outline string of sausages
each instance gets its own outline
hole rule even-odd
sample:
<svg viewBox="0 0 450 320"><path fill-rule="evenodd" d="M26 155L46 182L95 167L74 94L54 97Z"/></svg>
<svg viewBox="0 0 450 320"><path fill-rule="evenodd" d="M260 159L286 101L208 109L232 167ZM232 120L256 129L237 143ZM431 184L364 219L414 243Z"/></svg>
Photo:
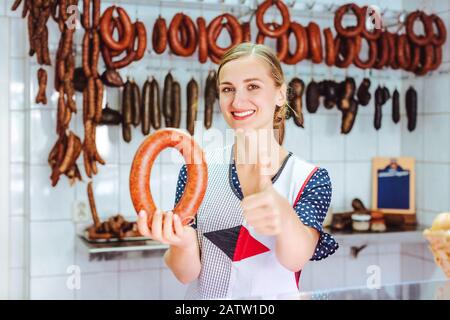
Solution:
<svg viewBox="0 0 450 320"><path fill-rule="evenodd" d="M446 27L441 18L435 14L429 15L422 11L414 11L407 16L403 33L393 33L382 29L366 30L365 19L368 7L360 7L353 3L340 6L335 14L334 23L337 34L333 41L330 29L325 29L324 33L326 44L326 61L328 65L335 65L341 68L346 68L352 63L357 67L363 69L375 68L380 69L389 67L393 69L401 69L412 72L418 75L423 75L438 68L442 62L442 47L446 40ZM357 24L353 26L342 26L342 19L350 11L356 16ZM369 49L368 57L364 60L360 58L359 54L361 50L363 40L367 42ZM419 20L423 25L426 34L420 35L416 33L414 26ZM433 26L437 26L435 34Z"/></svg>
<svg viewBox="0 0 450 320"><path fill-rule="evenodd" d="M81 140L78 136L69 129L73 113L77 112L75 97L75 91L73 83L75 68L75 53L73 49L73 39L75 30L75 26L66 23L68 18L67 13L68 6L74 5L78 5L78 0L63 0L56 3L53 9L53 17L58 24L61 34L60 40L56 54L55 67L55 89L58 93L57 107L56 126L57 140L49 154L48 162L52 170L51 178L52 186L56 186L61 175L66 175L69 179L71 185L78 180L82 180L81 174L76 162L81 152L82 147Z"/></svg>
<svg viewBox="0 0 450 320"><path fill-rule="evenodd" d="M98 69L98 65L100 54L100 0L83 0L83 6L82 25L85 31L82 44L82 67L86 81L86 85L83 91L83 118L84 130L83 153L83 161L86 175L90 178L98 173L97 163L104 165L105 162L100 155L97 149L96 142L96 129L102 118L103 96L104 88L103 83L99 77Z"/></svg>
<svg viewBox="0 0 450 320"><path fill-rule="evenodd" d="M365 24L368 7L351 3L340 6L335 13L334 20L335 36L330 28L325 28L322 32L318 24L312 21L306 26L291 20L288 7L280 0L267 0L258 6L254 14L258 31L254 39L256 43L264 43L268 37L276 40L276 49L278 57L283 63L292 65L308 59L316 64L324 62L329 66L336 66L340 68L347 68L352 64L360 69L381 68L403 69L421 75L438 68L442 61L442 47L446 40L446 27L441 18L435 14L428 15L422 11L416 11L409 14L406 21L404 33L394 33L382 28L368 30ZM224 53L233 46L245 41L251 41L250 21L240 23L237 18L227 12L215 17L208 25L203 17L198 17L195 23L187 14L177 12L167 27L166 20L159 15L153 26L152 43L154 52L161 55L168 47L172 54L183 57L192 56L198 47L199 63L206 63L208 58L214 63L219 63ZM282 19L281 25L275 22L265 22L264 17L270 6L276 6ZM216 42L224 29L228 33L231 41L227 47L220 47ZM343 26L343 17L351 12L356 18L357 23L353 26ZM424 25L425 35L415 34L414 24L420 21ZM360 56L363 41L367 42L369 50L368 56L365 60ZM292 35L295 41L288 41ZM291 47L294 42L295 48Z"/></svg>
<svg viewBox="0 0 450 320"><path fill-rule="evenodd" d="M57 1L55 0L40 0L36 1L26 0L15 0L11 8L12 11L16 11L22 2L23 2L21 17L27 19L27 24L29 39L29 56L36 56L37 63L40 65L51 65L51 61L48 44L48 31L47 22L55 9ZM37 71L38 86L38 92L35 98L36 104L47 104L46 90L47 82L47 71L42 67Z"/></svg>

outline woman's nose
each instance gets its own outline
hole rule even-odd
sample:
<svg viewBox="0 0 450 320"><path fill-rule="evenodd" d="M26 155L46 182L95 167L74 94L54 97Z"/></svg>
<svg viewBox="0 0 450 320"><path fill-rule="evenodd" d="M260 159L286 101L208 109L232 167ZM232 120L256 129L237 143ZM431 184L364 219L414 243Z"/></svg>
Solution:
<svg viewBox="0 0 450 320"><path fill-rule="evenodd" d="M239 91L235 91L235 93L233 97L232 106L233 107L237 109L243 108L247 102L247 97L245 93Z"/></svg>

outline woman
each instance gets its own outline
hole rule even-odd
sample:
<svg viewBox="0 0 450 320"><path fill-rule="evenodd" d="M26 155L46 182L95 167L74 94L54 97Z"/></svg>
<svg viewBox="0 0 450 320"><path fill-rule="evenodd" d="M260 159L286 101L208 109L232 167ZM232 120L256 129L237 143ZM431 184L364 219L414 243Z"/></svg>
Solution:
<svg viewBox="0 0 450 320"><path fill-rule="evenodd" d="M298 291L298 282L301 270L309 260L320 260L333 253L339 247L334 239L322 231L322 224L331 200L331 183L326 170L302 161L282 146L284 131L284 121L287 107L286 94L287 89L280 63L274 52L267 46L249 43L242 43L229 50L224 56L217 72L217 81L220 108L226 122L234 131L234 144L207 152L208 174L208 184L206 193L192 226L182 226L179 217L171 212L156 212L149 230L146 212L140 212L138 223L141 234L170 245L164 257L167 264L181 283L191 283L187 297L197 299L222 298L267 297ZM182 166L179 177L175 204L181 199L187 179L186 167Z"/></svg>

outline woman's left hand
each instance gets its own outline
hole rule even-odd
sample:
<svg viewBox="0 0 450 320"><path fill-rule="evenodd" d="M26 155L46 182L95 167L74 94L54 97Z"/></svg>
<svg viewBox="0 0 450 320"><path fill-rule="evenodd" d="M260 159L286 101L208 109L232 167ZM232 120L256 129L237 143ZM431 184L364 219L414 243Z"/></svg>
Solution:
<svg viewBox="0 0 450 320"><path fill-rule="evenodd" d="M267 235L274 236L280 234L283 228L283 224L286 220L288 214L293 210L289 202L284 197L279 194L273 186L270 175L264 173L265 168L263 165L259 165L259 192L250 195L244 198L241 203L243 210L244 217L249 226L253 227L254 231L262 235Z"/></svg>

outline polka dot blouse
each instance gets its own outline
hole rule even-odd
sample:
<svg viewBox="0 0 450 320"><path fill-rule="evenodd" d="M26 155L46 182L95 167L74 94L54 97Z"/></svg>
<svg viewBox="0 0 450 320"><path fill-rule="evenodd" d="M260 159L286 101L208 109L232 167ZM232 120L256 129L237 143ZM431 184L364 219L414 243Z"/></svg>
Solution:
<svg viewBox="0 0 450 320"><path fill-rule="evenodd" d="M338 244L330 234L324 232L322 225L330 204L332 191L331 182L327 170L323 168L319 168L311 177L304 189L299 199L294 205L294 209L303 224L316 229L320 232L320 237L314 253L310 260L320 260L325 258L334 253L338 248ZM180 171L177 184L175 203L176 206L182 195L187 181L187 174L186 167L184 164ZM237 196L243 199L243 195L235 166L233 162L231 172L232 182ZM195 222L193 227L196 227Z"/></svg>

